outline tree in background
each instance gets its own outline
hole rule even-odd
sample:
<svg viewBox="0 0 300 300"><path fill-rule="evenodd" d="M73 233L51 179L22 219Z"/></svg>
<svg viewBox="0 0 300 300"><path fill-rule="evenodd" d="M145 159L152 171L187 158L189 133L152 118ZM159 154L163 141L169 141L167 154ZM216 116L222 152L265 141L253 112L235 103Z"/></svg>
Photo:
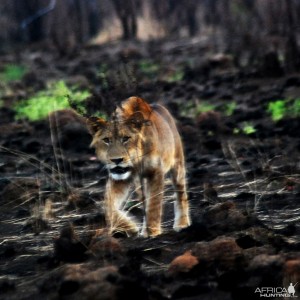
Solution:
<svg viewBox="0 0 300 300"><path fill-rule="evenodd" d="M141 2L142 1L134 0L112 0L117 15L120 21L123 30L122 37L124 40L135 39L137 38L138 25L137 24L137 15L138 7Z"/></svg>
<svg viewBox="0 0 300 300"><path fill-rule="evenodd" d="M287 19L285 29L285 33L287 38L285 48L285 63L287 71L292 72L300 69L300 53L297 41L297 26L299 26L296 21L299 16L300 7L299 2L293 3L289 0L285 0L286 10L287 14L286 15ZM294 9L296 5L297 9ZM296 15L298 11L298 16Z"/></svg>
<svg viewBox="0 0 300 300"><path fill-rule="evenodd" d="M0 4L0 24L2 23L3 32L6 32L7 34L0 33L0 39L3 43L12 44L25 43L30 44L47 40L55 46L61 55L72 52L85 43L94 35L98 32L101 27L101 20L99 10L99 0L32 0L28 1L18 0L2 0Z"/></svg>
<svg viewBox="0 0 300 300"><path fill-rule="evenodd" d="M215 52L224 52L233 56L235 63L239 66L250 66L260 68L266 76L276 73L280 76L282 68L288 72L300 70L299 30L300 26L300 0L162 0L34 0L0 0L0 23L1 27L0 38L2 48L22 43L28 45L42 41L49 41L62 55L74 53L89 41L91 37L102 31L114 32L116 39L118 30L114 30L117 19L122 27L122 39L126 40L137 39L139 26L147 14L148 19L146 25L154 32L149 35L155 38L155 29L159 28L160 34L156 36L161 38L163 31L165 38L197 37L206 36L210 42L210 48ZM277 71L271 69L271 65L278 65Z"/></svg>

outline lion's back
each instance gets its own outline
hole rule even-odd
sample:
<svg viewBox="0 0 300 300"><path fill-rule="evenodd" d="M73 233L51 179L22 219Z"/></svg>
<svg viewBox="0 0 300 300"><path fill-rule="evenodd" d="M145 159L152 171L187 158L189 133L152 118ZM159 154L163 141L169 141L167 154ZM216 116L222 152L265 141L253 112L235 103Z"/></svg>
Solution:
<svg viewBox="0 0 300 300"><path fill-rule="evenodd" d="M178 159L183 159L183 152L181 139L179 134L177 128L175 120L170 113L164 106L157 104L152 104L151 107L153 111L153 117L151 120L156 130L158 136L156 146L159 154L167 169L171 168L175 164Z"/></svg>

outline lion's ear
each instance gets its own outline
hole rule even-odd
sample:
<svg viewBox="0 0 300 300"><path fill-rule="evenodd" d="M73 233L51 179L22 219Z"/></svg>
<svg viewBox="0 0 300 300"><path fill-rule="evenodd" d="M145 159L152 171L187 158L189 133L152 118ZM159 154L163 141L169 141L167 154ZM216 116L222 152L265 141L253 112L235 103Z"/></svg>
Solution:
<svg viewBox="0 0 300 300"><path fill-rule="evenodd" d="M86 119L87 125L87 126L90 133L91 134L93 135L100 130L104 129L107 125L107 123L104 119L96 117L90 117Z"/></svg>
<svg viewBox="0 0 300 300"><path fill-rule="evenodd" d="M142 113L140 112L136 112L130 116L127 120L126 123L130 126L134 128L139 130L141 129L143 125L149 125L151 121L145 119Z"/></svg>

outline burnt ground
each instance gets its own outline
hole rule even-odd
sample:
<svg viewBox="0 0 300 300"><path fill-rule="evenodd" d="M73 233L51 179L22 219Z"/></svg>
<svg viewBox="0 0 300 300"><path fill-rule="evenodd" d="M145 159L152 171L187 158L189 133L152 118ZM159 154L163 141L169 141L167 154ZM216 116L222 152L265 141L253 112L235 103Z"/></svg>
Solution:
<svg viewBox="0 0 300 300"><path fill-rule="evenodd" d="M74 57L59 57L54 53L34 49L2 57L3 63L20 63L27 66L29 70L22 80L3 86L3 105L0 109L0 206L0 299L252 299L259 298L260 294L256 289L263 287L286 287L300 281L300 225L300 169L299 154L300 148L299 119L288 116L277 122L273 121L267 111L268 102L280 99L297 98L300 90L300 80L298 74L281 75L276 68L272 78L266 78L262 67L244 70L235 68L230 57L211 55L201 41L194 43L185 41L143 44L113 44L84 48ZM44 88L48 81L60 79L84 89L89 88L95 95L90 101L90 109L109 110L113 102L137 94L150 102L159 102L167 106L176 118L185 145L192 225L179 233L172 231L173 211L173 192L167 178L164 208L164 233L156 238L127 237L121 234L111 237L106 235L102 205L106 174L102 166L95 158L93 150L88 147L91 139L85 128L71 112L65 112L57 117L57 127L50 126L48 120L31 122L24 120L15 121L13 106L18 100L28 98L35 92ZM140 221L144 211L133 195L126 208ZM214 105L214 112L201 112L199 108L203 102ZM255 132L244 130L245 126L254 126ZM234 103L234 110L228 111L229 103Z"/></svg>

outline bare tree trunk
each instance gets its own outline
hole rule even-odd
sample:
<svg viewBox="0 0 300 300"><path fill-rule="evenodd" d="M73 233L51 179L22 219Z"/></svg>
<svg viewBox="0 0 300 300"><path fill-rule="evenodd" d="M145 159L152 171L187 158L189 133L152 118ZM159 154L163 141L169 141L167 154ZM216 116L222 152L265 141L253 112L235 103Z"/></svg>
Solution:
<svg viewBox="0 0 300 300"><path fill-rule="evenodd" d="M137 21L137 5L136 0L113 0L114 7L117 15L121 23L122 28L123 32L122 36L124 40L135 39L137 36L137 28L138 30Z"/></svg>
<svg viewBox="0 0 300 300"><path fill-rule="evenodd" d="M190 36L192 37L195 36L198 30L197 13L197 9L198 5L197 1L193 0L186 0L186 9L187 23L189 35Z"/></svg>
<svg viewBox="0 0 300 300"><path fill-rule="evenodd" d="M285 0L287 15L287 39L285 47L285 62L286 68L288 72L291 72L299 70L300 64L300 57L299 59L300 52L297 43L297 38L295 33L296 31L296 25L294 20L293 11L294 9L293 4L291 0Z"/></svg>

